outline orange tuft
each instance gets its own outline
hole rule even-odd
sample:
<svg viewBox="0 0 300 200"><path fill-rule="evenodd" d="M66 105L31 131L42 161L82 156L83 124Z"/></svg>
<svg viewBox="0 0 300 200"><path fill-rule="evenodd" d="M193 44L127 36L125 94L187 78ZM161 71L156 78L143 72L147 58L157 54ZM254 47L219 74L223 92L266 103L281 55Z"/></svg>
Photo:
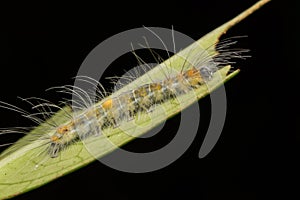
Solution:
<svg viewBox="0 0 300 200"><path fill-rule="evenodd" d="M69 129L68 125L65 125L60 127L57 129L58 134L59 133L60 134L64 134L69 131Z"/></svg>
<svg viewBox="0 0 300 200"><path fill-rule="evenodd" d="M197 74L198 71L194 68L186 71L186 75L189 77L192 77Z"/></svg>
<svg viewBox="0 0 300 200"><path fill-rule="evenodd" d="M49 139L53 142L55 142L59 140L59 138L58 137L54 135L55 136L53 136Z"/></svg>
<svg viewBox="0 0 300 200"><path fill-rule="evenodd" d="M113 103L112 99L110 99L106 100L106 101L102 103L102 107L105 109L109 109L112 108L112 103Z"/></svg>
<svg viewBox="0 0 300 200"><path fill-rule="evenodd" d="M161 90L162 87L161 84L157 83L152 83L151 85L150 83L150 88L152 91L156 91Z"/></svg>
<svg viewBox="0 0 300 200"><path fill-rule="evenodd" d="M139 92L139 95L143 97L147 96L147 90L145 88L141 88L138 92Z"/></svg>

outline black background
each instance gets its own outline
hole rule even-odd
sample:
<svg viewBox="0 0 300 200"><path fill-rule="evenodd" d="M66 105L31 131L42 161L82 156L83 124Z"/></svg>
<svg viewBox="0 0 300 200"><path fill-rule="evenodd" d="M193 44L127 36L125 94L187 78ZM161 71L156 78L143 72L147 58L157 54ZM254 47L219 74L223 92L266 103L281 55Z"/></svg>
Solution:
<svg viewBox="0 0 300 200"><path fill-rule="evenodd" d="M158 171L142 174L132 174L116 171L96 162L28 193L21 195L15 199L63 199L67 198L124 199L156 199L169 198L206 199L256 199L281 195L285 197L293 194L297 186L290 183L297 177L296 170L300 140L298 106L299 100L298 91L295 86L298 79L297 46L296 33L292 28L292 18L295 12L288 12L282 2L273 1L231 29L225 36L248 35L242 42L240 47L251 49L251 58L240 62L235 66L241 69L241 73L226 84L228 110L225 127L218 143L207 157L199 159L198 154L206 128L201 126L196 139L186 153L179 159L167 167ZM99 3L99 5L75 3L64 5L37 4L27 5L14 5L6 15L7 27L3 27L0 87L2 101L18 105L22 105L16 100L17 96L25 97L36 96L48 98L55 102L60 101L60 96L50 96L44 93L44 89L57 85L72 84L71 77L75 76L81 63L90 51L102 41L116 33L144 25L171 28L197 39L235 16L256 2L255 0L239 1L229 0L223 1L217 0L205 1L187 0L180 3L173 1L152 1ZM176 124L181 117L177 116L168 122L163 132L166 136L158 137L147 142L138 140L128 144L124 148L136 151L143 151L148 148L159 147L166 143L176 131ZM27 125L17 114L1 109L1 127ZM199 101L201 112L201 118L209 113L209 97ZM108 74L113 75L118 71L111 69Z"/></svg>

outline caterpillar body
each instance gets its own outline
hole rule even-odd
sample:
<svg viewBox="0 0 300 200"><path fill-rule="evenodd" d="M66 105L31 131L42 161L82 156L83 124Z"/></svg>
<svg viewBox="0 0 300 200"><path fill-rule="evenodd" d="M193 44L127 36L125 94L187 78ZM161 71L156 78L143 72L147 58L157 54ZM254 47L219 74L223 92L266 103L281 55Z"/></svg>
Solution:
<svg viewBox="0 0 300 200"><path fill-rule="evenodd" d="M102 128L109 126L118 127L123 120L132 120L136 112L151 112L153 105L159 104L175 96L186 93L192 89L201 85L212 77L213 72L209 68L203 67L198 70L197 68L190 69L171 78L160 82L146 84L126 93L124 93L117 97L107 99L103 102L90 108L79 115L66 124L58 127L54 135L50 137L50 147L48 151L51 157L56 157L61 149L73 140L77 138L84 138L90 135L98 135ZM96 129L90 127L98 127ZM93 124L94 122L98 125Z"/></svg>

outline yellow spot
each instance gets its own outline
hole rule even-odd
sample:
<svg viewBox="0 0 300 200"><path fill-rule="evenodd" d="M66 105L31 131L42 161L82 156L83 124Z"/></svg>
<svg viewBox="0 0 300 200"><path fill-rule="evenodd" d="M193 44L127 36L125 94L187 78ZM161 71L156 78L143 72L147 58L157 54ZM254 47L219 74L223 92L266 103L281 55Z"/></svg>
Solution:
<svg viewBox="0 0 300 200"><path fill-rule="evenodd" d="M161 90L162 87L161 84L157 83L152 83L154 84L150 84L150 87L151 91L156 91Z"/></svg>
<svg viewBox="0 0 300 200"><path fill-rule="evenodd" d="M147 92L145 88L141 88L138 92L140 96L144 97L147 96Z"/></svg>
<svg viewBox="0 0 300 200"><path fill-rule="evenodd" d="M68 124L64 125L57 128L57 133L62 134L64 134L68 132L69 130L70 132L70 130L74 124L74 122L72 121Z"/></svg>
<svg viewBox="0 0 300 200"><path fill-rule="evenodd" d="M106 101L102 103L102 107L107 110L108 109L112 108L112 99L110 99L106 100Z"/></svg>
<svg viewBox="0 0 300 200"><path fill-rule="evenodd" d="M65 125L66 126L62 126L57 129L57 131L59 134L63 134L67 132L68 131L68 127Z"/></svg>
<svg viewBox="0 0 300 200"><path fill-rule="evenodd" d="M59 140L59 138L58 137L54 135L55 136L53 136L49 139L53 142L55 142Z"/></svg>
<svg viewBox="0 0 300 200"><path fill-rule="evenodd" d="M187 76L188 82L191 84L189 85L195 86L199 85L198 84L203 82L202 78L199 71L195 68L193 68L191 69L186 71L185 74Z"/></svg>
<svg viewBox="0 0 300 200"><path fill-rule="evenodd" d="M194 68L186 71L186 75L189 77L197 76L199 74L200 75L198 71L199 70L197 70Z"/></svg>

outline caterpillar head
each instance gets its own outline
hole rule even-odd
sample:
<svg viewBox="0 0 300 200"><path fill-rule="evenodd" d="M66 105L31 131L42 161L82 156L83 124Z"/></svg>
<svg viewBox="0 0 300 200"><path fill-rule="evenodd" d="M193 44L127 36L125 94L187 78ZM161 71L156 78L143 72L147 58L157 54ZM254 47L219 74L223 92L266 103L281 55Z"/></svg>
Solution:
<svg viewBox="0 0 300 200"><path fill-rule="evenodd" d="M207 81L211 80L215 71L214 69L209 66L202 66L199 70L200 74L203 79L203 80Z"/></svg>

